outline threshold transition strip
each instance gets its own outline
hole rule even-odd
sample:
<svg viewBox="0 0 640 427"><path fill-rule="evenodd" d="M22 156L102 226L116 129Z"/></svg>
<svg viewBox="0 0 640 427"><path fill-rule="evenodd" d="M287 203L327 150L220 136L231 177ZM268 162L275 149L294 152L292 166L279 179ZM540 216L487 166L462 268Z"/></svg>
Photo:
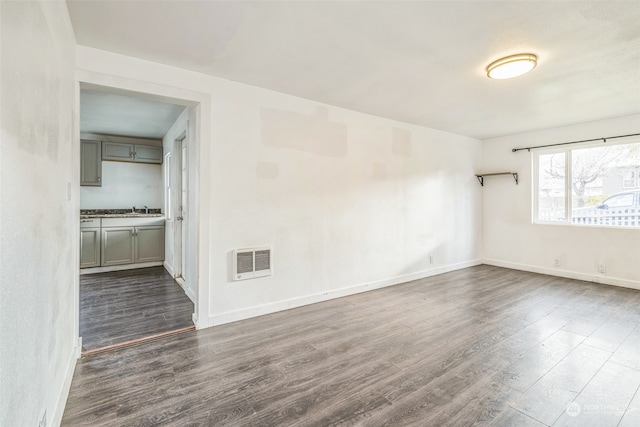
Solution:
<svg viewBox="0 0 640 427"><path fill-rule="evenodd" d="M191 331L195 331L195 325L190 326L160 333L119 343L95 349L90 350L82 351L81 356L84 357L93 355L105 352L112 350L136 345L142 343L158 339Z"/></svg>

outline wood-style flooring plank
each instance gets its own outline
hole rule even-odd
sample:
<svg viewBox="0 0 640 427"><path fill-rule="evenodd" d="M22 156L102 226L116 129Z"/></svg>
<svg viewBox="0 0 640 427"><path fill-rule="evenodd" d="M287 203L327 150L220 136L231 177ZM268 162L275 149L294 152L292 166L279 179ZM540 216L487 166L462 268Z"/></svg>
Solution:
<svg viewBox="0 0 640 427"><path fill-rule="evenodd" d="M478 266L408 283L198 331L189 332L84 358L77 365L63 420L63 426L339 426L507 426L530 427L570 425L637 425L640 397L640 295L638 291L487 266ZM88 308L96 313L127 313L131 308L127 301L100 307L98 298L87 298ZM144 308L144 314L151 319L162 311L151 305ZM582 405L582 413L569 415L570 404ZM119 293L107 288L110 298ZM132 288L122 293L132 298Z"/></svg>
<svg viewBox="0 0 640 427"><path fill-rule="evenodd" d="M611 355L611 353L587 345L581 344L551 369L536 383L524 393L522 397L516 400L512 406L523 413L547 425L551 425L562 415L569 405L592 379L601 368Z"/></svg>
<svg viewBox="0 0 640 427"><path fill-rule="evenodd" d="M619 424L640 384L640 371L635 370L612 362L607 362L561 416L553 425L558 426L603 427L615 427Z"/></svg>

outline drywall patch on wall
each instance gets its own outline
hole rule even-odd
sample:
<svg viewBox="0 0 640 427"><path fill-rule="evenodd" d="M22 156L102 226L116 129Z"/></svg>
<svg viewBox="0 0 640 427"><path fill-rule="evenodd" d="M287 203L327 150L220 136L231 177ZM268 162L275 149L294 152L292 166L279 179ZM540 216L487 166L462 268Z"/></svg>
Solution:
<svg viewBox="0 0 640 427"><path fill-rule="evenodd" d="M387 169L385 164L378 162L374 162L372 167L373 171L373 175L374 179L381 180L385 180L387 177Z"/></svg>
<svg viewBox="0 0 640 427"><path fill-rule="evenodd" d="M327 107L317 107L315 115L308 115L287 111L265 108L261 109L261 135L263 143L268 147L291 149L329 157L342 158L347 156L348 150L348 128L346 124L329 121Z"/></svg>
<svg viewBox="0 0 640 427"><path fill-rule="evenodd" d="M279 167L276 163L262 162L258 162L256 168L257 177L261 179L276 179L279 174Z"/></svg>
<svg viewBox="0 0 640 427"><path fill-rule="evenodd" d="M394 127L392 129L392 151L394 155L402 156L406 157L410 157L412 153L412 136L410 131Z"/></svg>

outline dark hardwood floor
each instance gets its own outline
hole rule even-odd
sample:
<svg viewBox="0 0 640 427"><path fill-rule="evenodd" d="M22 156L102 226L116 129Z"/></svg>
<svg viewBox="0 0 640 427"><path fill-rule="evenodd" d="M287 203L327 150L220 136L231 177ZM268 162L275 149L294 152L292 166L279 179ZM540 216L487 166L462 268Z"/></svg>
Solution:
<svg viewBox="0 0 640 427"><path fill-rule="evenodd" d="M193 326L192 317L194 306L182 289L162 266L138 269L85 275L80 276L80 334L82 338L83 350L92 350L177 329Z"/></svg>
<svg viewBox="0 0 640 427"><path fill-rule="evenodd" d="M570 426L640 426L640 292L632 290L486 266L478 266L409 283L168 338L85 358L77 364L63 421L64 426L318 426L341 425L384 426Z"/></svg>

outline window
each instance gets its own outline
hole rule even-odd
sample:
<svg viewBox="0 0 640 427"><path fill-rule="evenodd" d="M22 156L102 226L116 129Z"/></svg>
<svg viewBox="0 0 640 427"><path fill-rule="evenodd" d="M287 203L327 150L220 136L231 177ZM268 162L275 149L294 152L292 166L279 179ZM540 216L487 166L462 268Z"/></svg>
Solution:
<svg viewBox="0 0 640 427"><path fill-rule="evenodd" d="M536 152L534 156L534 221L540 223L570 223L580 225L597 225L635 227L640 227L640 182L640 143L615 144L607 143L594 146L579 146L557 150Z"/></svg>

